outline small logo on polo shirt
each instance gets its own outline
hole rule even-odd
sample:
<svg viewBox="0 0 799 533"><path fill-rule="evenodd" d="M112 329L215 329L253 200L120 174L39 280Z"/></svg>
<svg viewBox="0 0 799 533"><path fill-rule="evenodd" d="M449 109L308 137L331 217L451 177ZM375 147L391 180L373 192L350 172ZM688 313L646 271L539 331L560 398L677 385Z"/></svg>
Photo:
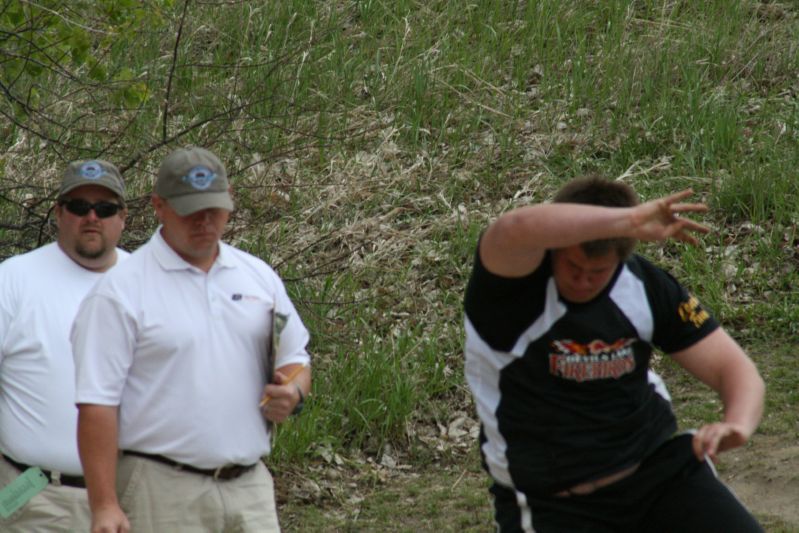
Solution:
<svg viewBox="0 0 799 533"><path fill-rule="evenodd" d="M252 302L263 301L261 297L254 295L246 295L239 293L233 293L230 298L234 301L248 301Z"/></svg>

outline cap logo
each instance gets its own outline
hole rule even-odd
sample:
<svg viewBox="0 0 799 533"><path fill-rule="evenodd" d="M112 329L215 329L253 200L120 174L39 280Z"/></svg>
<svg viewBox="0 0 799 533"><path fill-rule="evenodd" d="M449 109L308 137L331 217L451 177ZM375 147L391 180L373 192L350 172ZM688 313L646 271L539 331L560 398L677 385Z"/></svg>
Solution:
<svg viewBox="0 0 799 533"><path fill-rule="evenodd" d="M182 177L183 181L189 184L194 188L198 190L204 190L210 187L213 181L217 176L217 174L207 167L201 165L192 168L186 175Z"/></svg>
<svg viewBox="0 0 799 533"><path fill-rule="evenodd" d="M91 180L98 180L106 173L102 166L99 162L95 161L90 161L81 165L78 171L81 177Z"/></svg>

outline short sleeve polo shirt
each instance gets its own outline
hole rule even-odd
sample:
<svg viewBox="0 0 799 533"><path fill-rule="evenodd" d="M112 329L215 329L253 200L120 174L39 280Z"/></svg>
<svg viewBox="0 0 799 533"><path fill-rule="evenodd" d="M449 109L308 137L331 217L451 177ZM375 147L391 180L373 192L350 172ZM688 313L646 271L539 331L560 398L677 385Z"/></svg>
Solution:
<svg viewBox="0 0 799 533"><path fill-rule="evenodd" d="M131 255L130 264L104 279L87 298L77 316L72 335L77 371L77 402L120 406L120 448L167 456L193 466L210 468L229 463L251 464L270 452L269 432L258 406L266 380L266 352L272 329L272 311L276 309L288 318L281 335L276 367L292 363L310 364L306 346L310 337L278 276L265 262L221 242L219 255L208 274L187 263L166 244L158 230L149 242Z"/></svg>

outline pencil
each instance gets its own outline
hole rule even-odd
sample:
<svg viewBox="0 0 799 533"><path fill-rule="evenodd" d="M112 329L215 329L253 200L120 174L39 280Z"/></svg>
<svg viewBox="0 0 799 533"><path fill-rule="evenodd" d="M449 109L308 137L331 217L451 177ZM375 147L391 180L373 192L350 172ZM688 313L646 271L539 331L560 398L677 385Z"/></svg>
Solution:
<svg viewBox="0 0 799 533"><path fill-rule="evenodd" d="M285 379L284 384L288 384L293 382L294 380L305 367L304 363L303 365L298 366L293 369ZM260 407L264 406L271 400L271 396L265 395L260 403Z"/></svg>

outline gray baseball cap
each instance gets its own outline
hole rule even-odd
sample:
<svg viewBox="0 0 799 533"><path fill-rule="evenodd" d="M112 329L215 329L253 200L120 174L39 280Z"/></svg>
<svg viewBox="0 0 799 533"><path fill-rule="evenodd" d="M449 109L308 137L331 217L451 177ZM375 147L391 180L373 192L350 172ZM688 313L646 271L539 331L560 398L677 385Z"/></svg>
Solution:
<svg viewBox="0 0 799 533"><path fill-rule="evenodd" d="M165 158L159 170L154 190L155 194L166 200L178 215L186 216L201 210L211 208L219 208L231 211L235 208L229 192L229 184L225 169L219 158L209 151L200 147L188 146L174 151Z"/></svg>
<svg viewBox="0 0 799 533"><path fill-rule="evenodd" d="M71 162L66 169L58 194L59 198L74 189L81 186L88 185L95 185L104 187L115 193L120 199L124 199L125 195L125 186L121 174L116 166L104 160L98 159L92 160L84 160Z"/></svg>

